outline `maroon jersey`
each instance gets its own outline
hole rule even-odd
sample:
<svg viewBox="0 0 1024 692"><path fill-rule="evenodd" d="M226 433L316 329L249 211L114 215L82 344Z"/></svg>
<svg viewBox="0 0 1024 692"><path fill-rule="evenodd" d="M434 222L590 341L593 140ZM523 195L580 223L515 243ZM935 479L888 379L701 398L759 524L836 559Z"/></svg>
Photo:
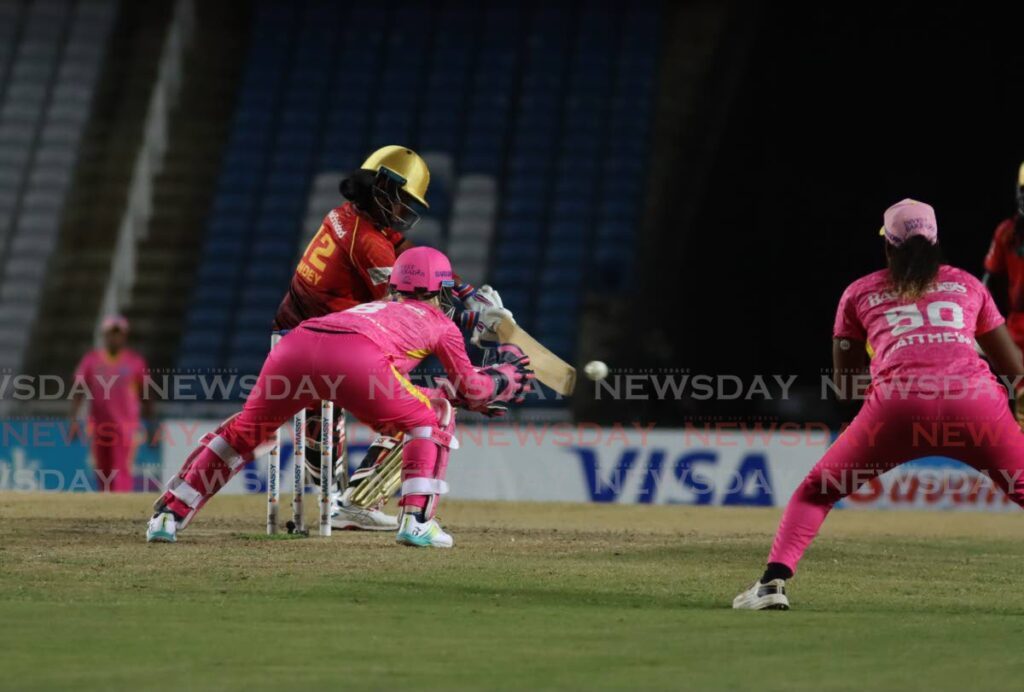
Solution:
<svg viewBox="0 0 1024 692"><path fill-rule="evenodd" d="M387 293L391 272L396 256L396 248L403 240L402 235L391 228L378 229L366 215L360 213L352 203L346 202L328 213L300 260L285 297L278 309L274 323L275 330L292 329L304 320L351 308L359 304L383 298Z"/></svg>
<svg viewBox="0 0 1024 692"><path fill-rule="evenodd" d="M1018 346L1024 348L1024 255L1024 238L1018 238L1015 229L1017 216L1005 220L996 228L990 248L984 262L985 270L991 274L1006 277L1008 288L1008 306L1007 327Z"/></svg>

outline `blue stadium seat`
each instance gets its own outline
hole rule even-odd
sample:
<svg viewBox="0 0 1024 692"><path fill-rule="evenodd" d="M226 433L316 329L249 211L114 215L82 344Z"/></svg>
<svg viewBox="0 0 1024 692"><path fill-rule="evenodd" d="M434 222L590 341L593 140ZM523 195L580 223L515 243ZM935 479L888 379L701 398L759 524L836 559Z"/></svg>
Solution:
<svg viewBox="0 0 1024 692"><path fill-rule="evenodd" d="M582 295L576 291L562 291L558 292L544 292L539 295L537 306L538 317L555 314L559 314L573 322L582 304Z"/></svg>
<svg viewBox="0 0 1024 692"><path fill-rule="evenodd" d="M512 152L509 163L509 170L512 174L528 176L542 176L546 175L551 166L550 161L538 152Z"/></svg>
<svg viewBox="0 0 1024 692"><path fill-rule="evenodd" d="M243 239L239 237L228 238L224 237L210 237L204 245L204 261L220 262L236 260L243 252Z"/></svg>
<svg viewBox="0 0 1024 692"><path fill-rule="evenodd" d="M221 286L216 284L205 284L198 287L191 303L196 308L206 307L211 308L217 307L225 309L229 308L234 297Z"/></svg>
<svg viewBox="0 0 1024 692"><path fill-rule="evenodd" d="M546 202L544 197L532 194L526 194L519 196L510 196L506 198L503 209L503 213L510 217L538 217L543 214L546 207Z"/></svg>
<svg viewBox="0 0 1024 692"><path fill-rule="evenodd" d="M213 207L214 213L236 215L243 215L250 211L255 200L253 195L249 194L223 191L217 197Z"/></svg>
<svg viewBox="0 0 1024 692"><path fill-rule="evenodd" d="M575 334L570 335L554 334L549 335L544 335L544 344L554 353L565 359L571 360L575 349ZM551 402L557 405L557 401L552 398Z"/></svg>
<svg viewBox="0 0 1024 692"><path fill-rule="evenodd" d="M224 322L228 318L230 306L227 301L218 301L211 294L204 295L198 292L195 306L190 314L189 324L190 328L215 328L219 333Z"/></svg>
<svg viewBox="0 0 1024 692"><path fill-rule="evenodd" d="M251 248L250 253L250 257L254 262L262 259L291 261L297 252L297 248L293 237L290 235L286 237L268 237L256 239Z"/></svg>
<svg viewBox="0 0 1024 692"><path fill-rule="evenodd" d="M493 282L500 287L521 287L531 285L536 278L537 268L532 266L500 265L493 270Z"/></svg>
<svg viewBox="0 0 1024 692"><path fill-rule="evenodd" d="M561 311L557 311L549 314L539 314L536 319L534 325L535 330L544 337L542 341L549 342L553 339L568 337L575 333L578 328L576 321Z"/></svg>
<svg viewBox="0 0 1024 692"><path fill-rule="evenodd" d="M208 237L227 238L236 238L243 236L247 233L247 225L244 216L229 214L216 215L211 218L208 227Z"/></svg>
<svg viewBox="0 0 1024 692"><path fill-rule="evenodd" d="M581 239L569 237L556 237L549 238L545 253L545 264L568 264L574 262L581 261L585 254L587 246Z"/></svg>
<svg viewBox="0 0 1024 692"><path fill-rule="evenodd" d="M514 312L518 321L521 314L525 314L529 309L531 292L529 288L506 287L500 284L500 292L503 302L506 307Z"/></svg>
<svg viewBox="0 0 1024 692"><path fill-rule="evenodd" d="M505 218L500 225L501 233L501 237L514 242L529 243L539 242L543 235L543 227L540 221L527 219Z"/></svg>
<svg viewBox="0 0 1024 692"><path fill-rule="evenodd" d="M510 176L507 181L505 188L505 196L517 198L531 197L541 199L546 198L549 193L550 187L550 182L540 177L526 176Z"/></svg>
<svg viewBox="0 0 1024 692"><path fill-rule="evenodd" d="M555 196L553 210L555 219L559 221L565 219L571 220L585 218L589 215L592 207L591 202L588 196L578 196L570 194L561 194Z"/></svg>
<svg viewBox="0 0 1024 692"><path fill-rule="evenodd" d="M589 225L583 220L588 215L582 214L568 220L557 221L552 224L550 237L552 243L560 242L563 243L573 243L580 244L584 242L588 235L589 229Z"/></svg>
<svg viewBox="0 0 1024 692"><path fill-rule="evenodd" d="M498 259L498 264L503 265L512 263L521 264L534 263L539 262L542 256L542 249L540 243L525 242L519 239L513 238L504 238L497 247L496 255Z"/></svg>
<svg viewBox="0 0 1024 692"><path fill-rule="evenodd" d="M476 152L467 152L462 159L461 166L463 171L467 173L476 173L499 174L502 166L502 157L500 151L478 151Z"/></svg>
<svg viewBox="0 0 1024 692"><path fill-rule="evenodd" d="M220 350L223 344L223 332L219 329L212 328L208 329L197 329L186 332L182 341L182 348L190 353L197 354L215 354Z"/></svg>
<svg viewBox="0 0 1024 692"><path fill-rule="evenodd" d="M577 266L570 266L554 265L545 267L541 275L541 285L544 290L574 290L578 288L581 282L582 274L581 268Z"/></svg>

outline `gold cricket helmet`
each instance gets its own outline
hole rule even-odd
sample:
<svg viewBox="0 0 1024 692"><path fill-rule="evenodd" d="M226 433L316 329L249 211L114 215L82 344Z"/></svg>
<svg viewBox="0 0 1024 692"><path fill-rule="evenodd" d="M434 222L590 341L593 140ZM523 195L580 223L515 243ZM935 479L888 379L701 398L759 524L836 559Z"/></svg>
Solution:
<svg viewBox="0 0 1024 692"><path fill-rule="evenodd" d="M429 168L423 159L415 152L405 147L397 145L389 145L375 151L362 163L361 168L379 173L383 172L400 184L400 189L417 202L425 207L430 208L425 198L430 179Z"/></svg>
<svg viewBox="0 0 1024 692"><path fill-rule="evenodd" d="M1017 209L1018 214L1024 217L1024 163L1022 163L1018 173L1018 183L1016 191Z"/></svg>

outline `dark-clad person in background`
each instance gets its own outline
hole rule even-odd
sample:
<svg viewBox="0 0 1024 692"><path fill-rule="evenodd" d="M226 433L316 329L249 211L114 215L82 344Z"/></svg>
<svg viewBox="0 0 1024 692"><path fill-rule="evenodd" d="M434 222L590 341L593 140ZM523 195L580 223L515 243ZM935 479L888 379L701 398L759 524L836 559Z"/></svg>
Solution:
<svg viewBox="0 0 1024 692"><path fill-rule="evenodd" d="M1016 191L1016 212L1001 222L995 230L992 241L984 262L985 274L982 281L989 289L1002 313L1006 316L1008 329L1018 348L1024 349L1024 163L1022 163L1018 175Z"/></svg>

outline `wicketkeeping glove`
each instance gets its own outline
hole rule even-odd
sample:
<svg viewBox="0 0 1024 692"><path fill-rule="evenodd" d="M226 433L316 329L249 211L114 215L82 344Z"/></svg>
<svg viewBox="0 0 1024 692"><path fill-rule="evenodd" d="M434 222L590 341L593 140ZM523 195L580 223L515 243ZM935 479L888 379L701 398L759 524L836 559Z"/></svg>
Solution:
<svg viewBox="0 0 1024 692"><path fill-rule="evenodd" d="M534 373L529 369L530 359L519 347L513 344L504 344L497 348L498 363L481 370L495 379L496 389L493 402L506 401L521 403L525 400L525 395L531 382L534 378Z"/></svg>
<svg viewBox="0 0 1024 692"><path fill-rule="evenodd" d="M471 411L476 412L488 417L495 418L501 417L507 414L509 408L502 403L486 403L474 404L463 398L458 392L454 385L446 378L438 378L434 381L438 386L438 393L449 400L453 405Z"/></svg>

